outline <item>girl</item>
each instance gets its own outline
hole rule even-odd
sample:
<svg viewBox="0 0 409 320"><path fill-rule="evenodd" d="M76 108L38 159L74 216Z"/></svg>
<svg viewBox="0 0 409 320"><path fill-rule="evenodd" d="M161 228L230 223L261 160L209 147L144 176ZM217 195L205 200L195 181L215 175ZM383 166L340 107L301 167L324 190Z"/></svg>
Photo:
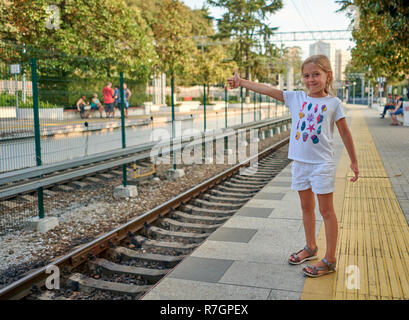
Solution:
<svg viewBox="0 0 409 320"><path fill-rule="evenodd" d="M336 261L335 255L338 231L337 219L334 211L333 200L333 195L335 183L335 169L333 149L333 133L334 123L336 124L351 161L350 167L355 175L350 181L355 182L358 178L358 164L352 137L343 113L341 100L329 93L332 89L333 75L330 63L327 57L323 55L314 55L304 61L301 68L303 80L308 93L301 91L283 91L272 88L266 85L249 81L239 77L236 69L233 77L227 80L231 88L236 88L240 86L284 102L289 107L292 117L292 124L288 158L294 160L292 167L292 189L298 191L301 203L306 241L306 246L301 250L291 255L288 261L290 264L297 265L310 260L316 259L318 250L315 237L315 194L317 194L319 209L324 221L326 238L326 250L325 257L314 265L303 268L304 274L311 277L318 277L335 271Z"/></svg>

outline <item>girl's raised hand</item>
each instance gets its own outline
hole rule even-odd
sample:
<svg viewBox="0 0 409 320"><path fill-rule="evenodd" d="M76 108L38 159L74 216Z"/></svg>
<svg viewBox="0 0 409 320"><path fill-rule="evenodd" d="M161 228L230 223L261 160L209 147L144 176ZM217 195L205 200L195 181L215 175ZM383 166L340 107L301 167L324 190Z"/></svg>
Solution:
<svg viewBox="0 0 409 320"><path fill-rule="evenodd" d="M240 77L238 75L238 70L239 69L235 68L233 77L232 77L227 80L229 84L230 88L231 89L232 89L236 88L240 86Z"/></svg>

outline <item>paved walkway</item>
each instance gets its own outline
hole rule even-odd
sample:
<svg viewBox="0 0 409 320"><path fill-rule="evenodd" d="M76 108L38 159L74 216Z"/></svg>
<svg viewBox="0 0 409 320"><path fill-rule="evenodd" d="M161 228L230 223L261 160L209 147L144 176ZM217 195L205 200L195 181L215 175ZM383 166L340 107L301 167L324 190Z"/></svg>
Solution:
<svg viewBox="0 0 409 320"><path fill-rule="evenodd" d="M302 248L305 240L298 194L290 189L291 177L291 164L276 177L207 240L151 290L143 299L208 299L212 300L227 299L409 299L409 231L407 220L409 213L409 164L404 161L409 155L409 127L391 127L388 119L380 120L377 111L355 106L348 106L347 117L355 142L360 169L360 179L355 183L348 182L353 173L349 169L349 159L337 132L334 145L336 158L338 164L334 202L339 224L339 238L337 250L337 272L318 279L306 279L300 270L306 265L292 266L287 263L289 254ZM325 250L325 233L320 214L316 208L319 257L323 257Z"/></svg>

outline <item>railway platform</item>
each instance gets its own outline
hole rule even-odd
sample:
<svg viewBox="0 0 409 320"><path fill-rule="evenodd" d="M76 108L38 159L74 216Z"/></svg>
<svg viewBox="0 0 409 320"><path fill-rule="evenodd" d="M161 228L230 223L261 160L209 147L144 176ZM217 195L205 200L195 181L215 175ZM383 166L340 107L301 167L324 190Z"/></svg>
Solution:
<svg viewBox="0 0 409 320"><path fill-rule="evenodd" d="M335 128L334 137L335 157L337 162L336 185L334 202L339 228L337 250L337 272L316 279L306 278L301 271L307 262L297 266L290 265L287 261L291 253L297 251L305 245L305 240L298 194L291 190L291 163L193 252L144 295L143 300L308 300L409 299L409 161L409 127L395 127L389 125L389 119L379 119L378 112L364 106L346 105L346 116L353 136L358 158L360 174L358 181L354 183L348 181L353 175L349 167L349 157ZM323 221L316 207L318 256L321 260L325 252L325 233Z"/></svg>

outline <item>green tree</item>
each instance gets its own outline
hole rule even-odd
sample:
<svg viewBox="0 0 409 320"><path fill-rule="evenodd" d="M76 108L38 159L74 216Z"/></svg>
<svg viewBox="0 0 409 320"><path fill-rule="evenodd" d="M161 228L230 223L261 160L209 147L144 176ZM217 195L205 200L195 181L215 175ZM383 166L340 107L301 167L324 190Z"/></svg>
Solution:
<svg viewBox="0 0 409 320"><path fill-rule="evenodd" d="M119 0L114 3L107 0L59 0L52 2L58 9L58 14L54 20L50 19L49 2L45 0L32 1L14 0L14 4L9 6L5 17L16 30L16 41L20 44L25 44L29 47L44 49L64 55L86 57L90 57L96 61L110 61L111 67L121 64L126 64L129 72L144 78L148 77L150 70L150 66L155 58L155 54L152 37L149 28L138 10L126 7L124 1ZM89 71L89 64L83 63L77 64L67 61L64 65L62 59L57 63L56 61L53 66L65 73L70 73L79 68L85 71ZM94 72L107 72L105 68L96 68L93 64ZM46 51L45 56L50 55Z"/></svg>
<svg viewBox="0 0 409 320"><path fill-rule="evenodd" d="M409 76L409 2L405 0L344 0L338 2L341 6L340 11L348 12L349 8L354 8L357 14L349 12L348 14L354 23L359 15L359 28L355 28L352 33L356 45L352 50L352 63L356 69L363 69L358 66L364 66L366 73L374 79L375 77L382 76L386 77L389 81L399 81ZM370 66L371 72L368 71Z"/></svg>
<svg viewBox="0 0 409 320"><path fill-rule="evenodd" d="M151 30L142 17L139 10L134 8L128 8L123 0L114 2L107 0L55 0L52 5L56 8L54 13L50 12L49 2L45 0L29 1L16 0L11 4L3 6L5 15L1 18L7 20L13 33L15 43L26 46L27 56L34 56L38 58L38 65L40 93L40 99L65 106L72 105L73 101L86 87L91 91L99 90L108 77L119 77L119 72L123 71L126 77L138 80L142 83L146 83L152 68L157 59ZM50 80L41 80L46 78Z"/></svg>
<svg viewBox="0 0 409 320"><path fill-rule="evenodd" d="M192 75L191 83L223 84L230 75L236 64L226 53L228 45L218 40L215 36L215 31L213 28L213 20L209 15L208 8L202 8L201 10L192 10L192 33L198 49L195 55L195 69Z"/></svg>
<svg viewBox="0 0 409 320"><path fill-rule="evenodd" d="M179 1L171 0L163 0L158 16L162 17L153 28L153 32L155 37L156 47L156 51L159 57L159 65L160 69L168 74L172 79L176 76L182 76L187 73L192 72L194 62L193 57L197 49L191 37L192 24L188 19L190 15L188 8Z"/></svg>
<svg viewBox="0 0 409 320"><path fill-rule="evenodd" d="M245 77L250 80L252 74L251 69L258 63L254 59L254 53L263 55L264 53L272 50L273 45L269 43L269 38L277 28L270 27L268 23L271 15L283 7L282 0L265 1L255 0L210 0L206 1L212 6L221 7L228 10L218 22L218 37L222 39L230 38L234 41L233 50L233 59L238 65L240 71L245 72ZM248 89L246 94L248 95Z"/></svg>

